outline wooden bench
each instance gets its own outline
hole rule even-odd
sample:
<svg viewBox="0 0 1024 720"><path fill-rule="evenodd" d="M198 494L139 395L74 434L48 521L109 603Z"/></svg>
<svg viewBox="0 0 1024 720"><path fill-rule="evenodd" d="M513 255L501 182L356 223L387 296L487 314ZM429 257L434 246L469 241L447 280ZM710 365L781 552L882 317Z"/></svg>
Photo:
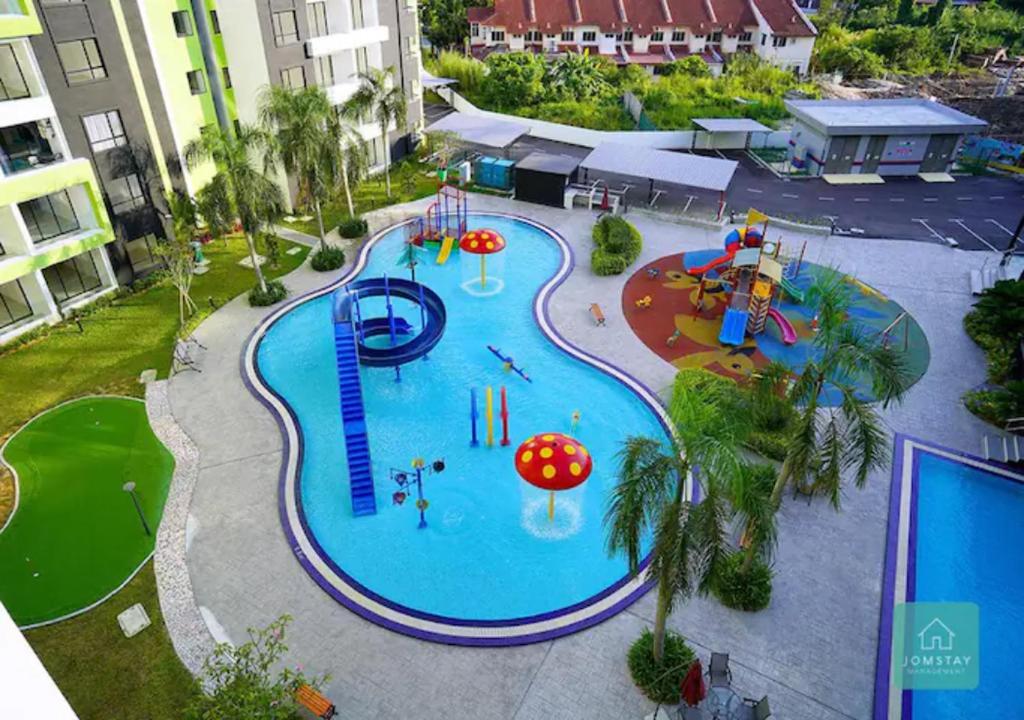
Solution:
<svg viewBox="0 0 1024 720"><path fill-rule="evenodd" d="M326 720L335 717L337 713L334 704L309 685L301 685L295 693L295 698L297 702L317 717Z"/></svg>
<svg viewBox="0 0 1024 720"><path fill-rule="evenodd" d="M601 308L597 303L590 304L590 312L597 326L605 326L606 319Z"/></svg>

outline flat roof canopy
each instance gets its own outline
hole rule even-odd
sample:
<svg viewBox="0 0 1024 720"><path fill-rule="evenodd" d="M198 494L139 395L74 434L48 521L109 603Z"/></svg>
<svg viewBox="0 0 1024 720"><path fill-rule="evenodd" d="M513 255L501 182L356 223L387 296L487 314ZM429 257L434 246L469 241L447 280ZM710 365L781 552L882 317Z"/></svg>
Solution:
<svg viewBox="0 0 1024 720"><path fill-rule="evenodd" d="M576 157L538 152L533 152L515 164L517 169L521 169L567 176L571 175L580 165L580 159Z"/></svg>
<svg viewBox="0 0 1024 720"><path fill-rule="evenodd" d="M426 128L426 132L452 132L468 143L495 148L504 149L529 132L529 126L522 124L492 119L487 117L470 115L454 111Z"/></svg>
<svg viewBox="0 0 1024 720"><path fill-rule="evenodd" d="M714 133L719 132L723 133L758 132L772 132L772 129L754 120L747 118L718 118L714 119L696 119L692 120L693 124L702 129L708 132Z"/></svg>
<svg viewBox="0 0 1024 720"><path fill-rule="evenodd" d="M853 100L787 100L784 105L799 120L826 135L899 134L899 135L944 133L949 134L973 133L980 132L988 126L987 122L936 102L920 98L901 98L897 99Z"/></svg>
<svg viewBox="0 0 1024 720"><path fill-rule="evenodd" d="M738 165L737 161L710 158L688 153L680 153L643 147L613 143L602 143L581 162L580 167L590 170L650 179L654 181L723 192L727 189Z"/></svg>
<svg viewBox="0 0 1024 720"><path fill-rule="evenodd" d="M449 78L438 77L424 69L421 72L420 77L422 86L426 88L432 88L441 87L454 84L458 82L457 80Z"/></svg>

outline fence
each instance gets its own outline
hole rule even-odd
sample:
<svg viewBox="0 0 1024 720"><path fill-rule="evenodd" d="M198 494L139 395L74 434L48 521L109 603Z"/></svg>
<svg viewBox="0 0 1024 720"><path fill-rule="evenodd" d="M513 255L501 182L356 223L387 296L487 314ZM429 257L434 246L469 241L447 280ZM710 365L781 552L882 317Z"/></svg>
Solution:
<svg viewBox="0 0 1024 720"><path fill-rule="evenodd" d="M594 130L529 118L518 117L480 109L450 88L438 88L437 92L458 112L526 125L532 137L586 147L594 148L603 143L614 143L658 149L678 150L683 149L744 149L747 145L746 133L713 134L702 131L661 131L657 130L615 131ZM787 147L789 136L788 131L777 131L770 133L755 133L750 135L749 147ZM642 106L634 96L635 105L642 114ZM627 109L633 112L627 101Z"/></svg>

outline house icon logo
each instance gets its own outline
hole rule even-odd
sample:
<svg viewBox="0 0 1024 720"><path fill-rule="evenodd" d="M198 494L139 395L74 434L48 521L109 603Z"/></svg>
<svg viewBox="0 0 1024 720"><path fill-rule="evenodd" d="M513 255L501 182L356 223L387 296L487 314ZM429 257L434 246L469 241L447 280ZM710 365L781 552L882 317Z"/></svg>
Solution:
<svg viewBox="0 0 1024 720"><path fill-rule="evenodd" d="M953 650L954 639L956 635L950 628L937 617L934 617L917 635L919 639L920 649L923 651L939 651L948 652Z"/></svg>

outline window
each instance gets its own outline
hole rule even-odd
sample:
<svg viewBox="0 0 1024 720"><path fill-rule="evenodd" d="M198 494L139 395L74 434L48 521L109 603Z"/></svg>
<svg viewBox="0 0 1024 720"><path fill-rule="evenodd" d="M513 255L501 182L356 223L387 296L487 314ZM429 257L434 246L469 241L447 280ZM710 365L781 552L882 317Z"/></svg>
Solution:
<svg viewBox="0 0 1024 720"><path fill-rule="evenodd" d="M354 30L363 29L365 26L365 15L362 0L351 0L352 23L352 27Z"/></svg>
<svg viewBox="0 0 1024 720"><path fill-rule="evenodd" d="M416 55L418 48L418 37L414 35L406 36L407 46L407 52L412 55Z"/></svg>
<svg viewBox="0 0 1024 720"><path fill-rule="evenodd" d="M294 11L283 11L272 13L272 23L275 45L280 46L297 43L299 39L295 13Z"/></svg>
<svg viewBox="0 0 1024 720"><path fill-rule="evenodd" d="M281 83L283 87L294 90L302 88L306 86L304 69L301 65L281 70Z"/></svg>
<svg viewBox="0 0 1024 720"><path fill-rule="evenodd" d="M129 241L124 245L132 270L136 273L144 272L160 265L161 261L155 250L160 241L152 233Z"/></svg>
<svg viewBox="0 0 1024 720"><path fill-rule="evenodd" d="M74 85L108 77L105 68L96 40L92 38L55 43L68 85Z"/></svg>
<svg viewBox="0 0 1024 720"><path fill-rule="evenodd" d="M471 37L475 38L480 36L480 25L477 23L472 23L470 29L471 33Z"/></svg>
<svg viewBox="0 0 1024 720"><path fill-rule="evenodd" d="M229 68L226 66L222 68L222 74L224 89L231 89L233 86Z"/></svg>
<svg viewBox="0 0 1024 720"><path fill-rule="evenodd" d="M33 243L39 244L60 236L80 229L80 224L76 214L68 190L64 190L37 198L18 204Z"/></svg>
<svg viewBox="0 0 1024 720"><path fill-rule="evenodd" d="M659 30L660 31L654 31L651 35L650 42L655 43L662 43L664 40L664 32Z"/></svg>
<svg viewBox="0 0 1024 720"><path fill-rule="evenodd" d="M561 42L574 42L574 30L570 28L571 29L563 29L561 36Z"/></svg>
<svg viewBox="0 0 1024 720"><path fill-rule="evenodd" d="M309 30L311 37L321 37L329 34L326 6L326 1L311 2L307 7L309 23Z"/></svg>
<svg viewBox="0 0 1024 720"><path fill-rule="evenodd" d="M777 48L781 48L786 46L787 42L787 37L773 36L772 41L773 47Z"/></svg>
<svg viewBox="0 0 1024 720"><path fill-rule="evenodd" d="M596 42L596 31L583 31L582 36L582 43L592 43Z"/></svg>
<svg viewBox="0 0 1024 720"><path fill-rule="evenodd" d="M333 61L330 55L317 57L315 63L315 75L317 84L322 87L328 87L335 84Z"/></svg>
<svg viewBox="0 0 1024 720"><path fill-rule="evenodd" d="M98 270L92 252L88 252L44 269L43 274L48 287L58 304L62 304L76 297L83 295L100 287L101 282Z"/></svg>
<svg viewBox="0 0 1024 720"><path fill-rule="evenodd" d="M29 97L30 93L27 83L13 46L8 43L0 44L0 100L11 100Z"/></svg>
<svg viewBox="0 0 1024 720"><path fill-rule="evenodd" d="M542 35L540 31L536 30L529 30L526 35L526 41L533 43L538 43L542 41Z"/></svg>
<svg viewBox="0 0 1024 720"><path fill-rule="evenodd" d="M497 30L491 29L491 42L504 42L505 38L505 34L504 30Z"/></svg>
<svg viewBox="0 0 1024 720"><path fill-rule="evenodd" d="M145 200L139 178L136 174L130 174L105 182L104 186L112 208L115 214L122 214L145 204Z"/></svg>
<svg viewBox="0 0 1024 720"><path fill-rule="evenodd" d="M673 30L671 37L671 42L676 43L682 43L686 41L686 34L685 30Z"/></svg>
<svg viewBox="0 0 1024 720"><path fill-rule="evenodd" d="M221 34L221 30L219 20L219 16L217 10L213 9L215 10L210 10L211 27L214 34Z"/></svg>
<svg viewBox="0 0 1024 720"><path fill-rule="evenodd" d="M369 68L368 57L368 52L366 47L362 47L357 49L355 53L356 63L356 72L359 74L366 74Z"/></svg>
<svg viewBox="0 0 1024 720"><path fill-rule="evenodd" d="M742 44L747 43L752 43L752 32L742 32L738 37L738 43Z"/></svg>
<svg viewBox="0 0 1024 720"><path fill-rule="evenodd" d="M127 140L118 109L110 111L86 116L82 118L85 129L91 148L94 153L100 152L126 144Z"/></svg>
<svg viewBox="0 0 1024 720"><path fill-rule="evenodd" d="M187 80L192 95L199 95L205 92L206 90L205 78L201 70L192 70L187 73Z"/></svg>
<svg viewBox="0 0 1024 720"><path fill-rule="evenodd" d="M722 37L722 31L717 31L710 34L708 38L708 42L713 43L721 43Z"/></svg>
<svg viewBox="0 0 1024 720"><path fill-rule="evenodd" d="M31 317L33 311L23 287L18 279L0 285L0 328L4 328Z"/></svg>
<svg viewBox="0 0 1024 720"><path fill-rule="evenodd" d="M176 11L172 13L172 18L176 33L178 37L184 37L193 35L192 21L188 11Z"/></svg>
<svg viewBox="0 0 1024 720"><path fill-rule="evenodd" d="M761 46L765 46L766 45L767 35L763 33L761 33L761 37L760 42Z"/></svg>
<svg viewBox="0 0 1024 720"><path fill-rule="evenodd" d="M634 34L632 29L626 29L623 33L622 38L623 42L633 42Z"/></svg>

